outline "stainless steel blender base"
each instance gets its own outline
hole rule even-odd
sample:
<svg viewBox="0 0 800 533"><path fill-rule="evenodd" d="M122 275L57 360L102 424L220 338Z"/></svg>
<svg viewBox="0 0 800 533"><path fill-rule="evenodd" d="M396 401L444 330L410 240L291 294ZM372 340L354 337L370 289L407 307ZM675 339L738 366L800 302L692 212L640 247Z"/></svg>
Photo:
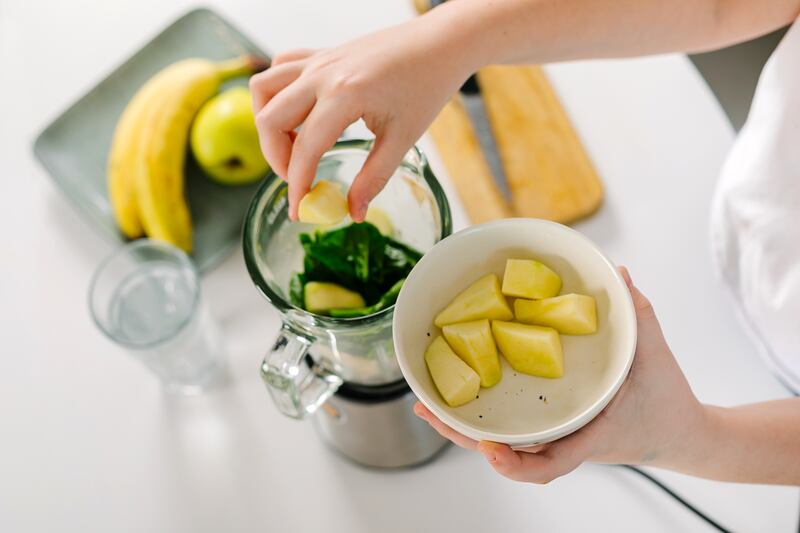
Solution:
<svg viewBox="0 0 800 533"><path fill-rule="evenodd" d="M313 423L322 440L339 453L361 465L380 468L402 468L421 464L431 459L449 443L426 423L415 416L412 410L416 397L407 389L402 395L382 401L357 400L337 394L321 407L313 417Z"/></svg>

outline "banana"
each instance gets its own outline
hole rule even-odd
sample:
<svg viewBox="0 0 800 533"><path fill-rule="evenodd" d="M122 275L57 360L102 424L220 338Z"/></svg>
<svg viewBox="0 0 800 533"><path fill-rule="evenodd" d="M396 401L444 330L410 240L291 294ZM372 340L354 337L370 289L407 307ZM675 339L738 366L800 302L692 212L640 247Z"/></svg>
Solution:
<svg viewBox="0 0 800 533"><path fill-rule="evenodd" d="M119 228L126 237L133 239L143 236L143 229L138 212L135 193L134 172L137 153L137 147L144 122L145 114L160 84L160 77L170 69L166 69L151 79L134 95L118 121L113 137L108 159L107 184L110 201L116 222Z"/></svg>
<svg viewBox="0 0 800 533"><path fill-rule="evenodd" d="M110 199L117 223L124 234L131 238L140 237L144 231L149 237L169 242L190 253L192 246L192 231L189 210L184 197L184 164L189 127L199 108L216 92L223 81L232 77L248 74L266 68L264 61L256 57L245 56L226 61L216 62L204 59L186 59L170 65L153 77L139 90L123 113L116 129L109 158L108 182Z"/></svg>

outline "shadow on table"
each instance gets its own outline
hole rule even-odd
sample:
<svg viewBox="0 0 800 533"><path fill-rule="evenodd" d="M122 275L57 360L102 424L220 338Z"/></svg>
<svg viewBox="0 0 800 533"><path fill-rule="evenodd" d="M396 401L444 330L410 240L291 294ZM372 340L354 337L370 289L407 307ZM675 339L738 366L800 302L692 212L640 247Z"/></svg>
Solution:
<svg viewBox="0 0 800 533"><path fill-rule="evenodd" d="M337 459L329 462L332 472L340 481L336 502L349 508L342 513L348 515L350 520L347 530L353 532L379 532L384 533L424 531L498 531L498 524L493 512L473 506L465 506L463 502L486 502L488 506L497 499L490 484L481 483L476 477L473 483L454 482L447 477L447 470L441 463L463 459L457 456L468 452L450 445L430 461L415 467L400 469L383 469L365 468L339 456L336 452L329 450L330 454Z"/></svg>

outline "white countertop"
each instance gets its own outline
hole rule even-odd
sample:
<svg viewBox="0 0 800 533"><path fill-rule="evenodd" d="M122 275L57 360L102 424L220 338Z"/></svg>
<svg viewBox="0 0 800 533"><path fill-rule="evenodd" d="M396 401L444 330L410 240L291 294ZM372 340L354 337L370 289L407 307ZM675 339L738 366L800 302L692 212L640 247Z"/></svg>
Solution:
<svg viewBox="0 0 800 533"><path fill-rule="evenodd" d="M151 532L317 531L356 532L459 531L709 531L708 527L649 484L617 468L589 465L545 487L517 484L495 475L481 457L453 447L427 467L387 473L360 468L327 451L308 424L283 418L272 405L256 370L279 324L276 315L253 288L238 251L204 280L204 291L226 335L235 376L233 385L202 397L179 398L165 395L148 372L105 339L94 327L87 312L86 295L92 269L110 249L61 196L30 154L33 137L56 115L170 21L191 7L190 2L149 0L45 2L6 1L0 4L0 159L0 244L0 531ZM558 65L547 69L605 181L607 198L601 212L578 226L619 263L628 265L637 283L653 301L671 345L698 396L704 401L728 405L788 395L767 371L737 323L730 301L714 276L709 253L707 215L712 186L734 134L709 91L684 56L665 56L647 59ZM298 46L325 46L412 15L405 0L229 1L208 2L269 51ZM791 488L724 484L657 472L683 495L735 531L790 531L797 526L798 490ZM429 141L423 140L439 178L448 181ZM458 228L464 225L464 215L451 194Z"/></svg>

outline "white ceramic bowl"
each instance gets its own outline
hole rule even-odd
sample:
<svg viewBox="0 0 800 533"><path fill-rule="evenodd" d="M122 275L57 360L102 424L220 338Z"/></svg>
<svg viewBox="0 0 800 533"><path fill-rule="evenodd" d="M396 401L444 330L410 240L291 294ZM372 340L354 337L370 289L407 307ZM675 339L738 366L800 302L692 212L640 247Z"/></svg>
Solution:
<svg viewBox="0 0 800 533"><path fill-rule="evenodd" d="M590 240L578 232L560 224L536 219L506 219L470 227L444 239L427 252L408 277L397 300L394 316L393 331L396 354L403 374L415 394L424 405L450 427L476 440L488 440L520 447L552 441L572 433L593 419L609 403L624 381L632 364L636 343L636 319L631 297L624 281L614 266ZM454 297L474 281L488 273L495 273L502 279L505 263L508 258L530 258L540 260L559 274L563 281L562 294L573 292L591 295L597 300L598 330L594 335L562 337L565 366L564 377L557 379L540 378L514 372L501 355L503 379L492 388L480 390L478 399L454 409L445 403L432 382L423 357L427 345L441 332L433 324L434 317Z"/></svg>

